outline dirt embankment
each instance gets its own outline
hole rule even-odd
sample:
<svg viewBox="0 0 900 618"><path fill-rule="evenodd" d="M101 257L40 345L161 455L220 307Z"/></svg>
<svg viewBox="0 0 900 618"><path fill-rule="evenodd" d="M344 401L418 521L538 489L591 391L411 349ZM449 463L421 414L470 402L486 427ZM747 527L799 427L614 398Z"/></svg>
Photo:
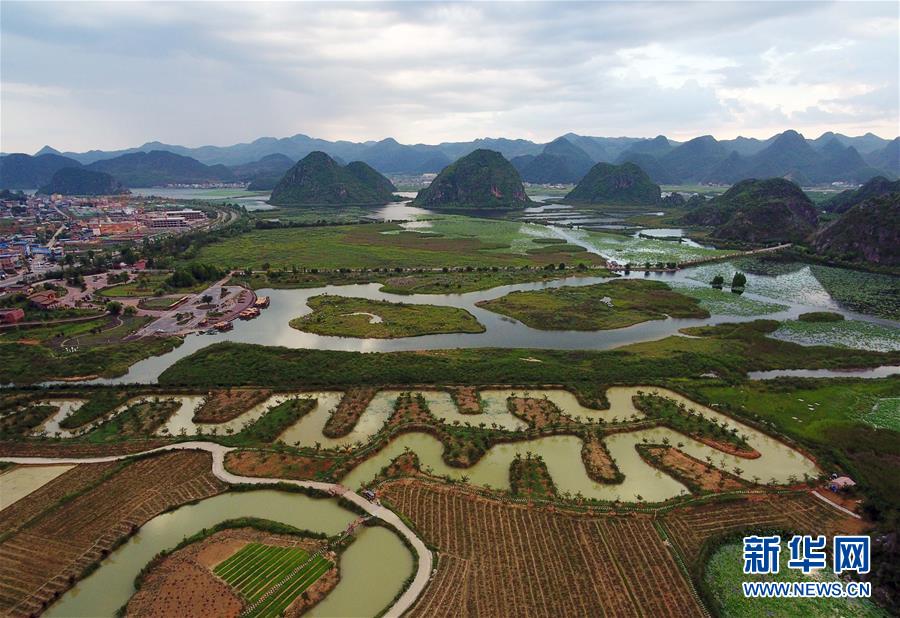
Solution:
<svg viewBox="0 0 900 618"><path fill-rule="evenodd" d="M322 433L327 437L334 439L342 437L350 433L365 410L379 389L375 388L361 387L348 389L333 413L329 418L323 428Z"/></svg>
<svg viewBox="0 0 900 618"><path fill-rule="evenodd" d="M226 469L234 474L253 477L284 478L300 480L315 480L318 474L330 471L334 466L334 459L304 456L282 453L276 453L248 450L231 452L227 454L225 462Z"/></svg>

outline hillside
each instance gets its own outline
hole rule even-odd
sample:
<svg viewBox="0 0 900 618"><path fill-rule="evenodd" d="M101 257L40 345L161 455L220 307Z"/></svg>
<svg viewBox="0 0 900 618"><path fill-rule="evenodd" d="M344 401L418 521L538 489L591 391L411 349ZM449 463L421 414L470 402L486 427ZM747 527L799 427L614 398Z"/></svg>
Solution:
<svg viewBox="0 0 900 618"><path fill-rule="evenodd" d="M882 176L879 176L872 179L858 189L854 190L846 190L836 195L822 204L821 206L824 210L832 212L843 213L849 210L856 205L872 198L894 193L900 192L900 180L890 181Z"/></svg>
<svg viewBox="0 0 900 618"><path fill-rule="evenodd" d="M660 202L661 190L640 167L629 162L618 166L606 163L597 163L566 197L565 202L600 204L654 205Z"/></svg>
<svg viewBox="0 0 900 618"><path fill-rule="evenodd" d="M76 160L56 154L48 153L33 156L18 153L4 156L0 160L0 188L11 189L32 189L47 185L58 170L65 168L76 168L82 166Z"/></svg>
<svg viewBox="0 0 900 618"><path fill-rule="evenodd" d="M160 150L155 151L132 153L109 159L94 162L86 167L91 170L108 173L126 185L133 187L153 187L174 184L198 184L231 181L235 180L233 173L223 165L208 166L192 158Z"/></svg>
<svg viewBox="0 0 900 618"><path fill-rule="evenodd" d="M452 161L436 147L419 145L414 146L402 145L392 138L387 138L364 149L358 156L359 160L366 163L382 173L437 173Z"/></svg>
<svg viewBox="0 0 900 618"><path fill-rule="evenodd" d="M876 264L895 267L900 266L900 190L869 198L854 205L839 218L820 231L813 240L813 245L818 253L849 261L861 260Z"/></svg>
<svg viewBox="0 0 900 618"><path fill-rule="evenodd" d="M323 152L312 152L288 170L272 191L270 203L278 205L326 205L351 204L362 205L384 204L393 200L391 182L363 162L356 162L344 167Z"/></svg>
<svg viewBox="0 0 900 618"><path fill-rule="evenodd" d="M528 156L518 157L511 161L519 172L523 181L538 184L560 184L577 183L593 166L594 162L586 152L563 137L560 137L546 145L541 154L535 157Z"/></svg>
<svg viewBox="0 0 900 618"><path fill-rule="evenodd" d="M875 150L866 157L869 164L876 168L882 169L896 176L900 175L900 136L891 141L881 149Z"/></svg>
<svg viewBox="0 0 900 618"><path fill-rule="evenodd" d="M94 171L81 167L68 167L60 170L55 173L49 183L39 189L38 193L47 194L59 193L66 195L115 195L129 192L120 182L107 173Z"/></svg>
<svg viewBox="0 0 900 618"><path fill-rule="evenodd" d="M433 180L430 186L420 191L413 202L415 206L432 209L504 209L521 208L531 203L526 194L519 175L513 166L499 152L483 149L479 149L449 165Z"/></svg>
<svg viewBox="0 0 900 618"><path fill-rule="evenodd" d="M802 190L795 184L780 177L762 180L750 179L739 182L723 194L692 210L683 217L682 222L689 225L713 226L712 237L762 244L777 242L801 242L807 239L815 229L817 218L815 206Z"/></svg>

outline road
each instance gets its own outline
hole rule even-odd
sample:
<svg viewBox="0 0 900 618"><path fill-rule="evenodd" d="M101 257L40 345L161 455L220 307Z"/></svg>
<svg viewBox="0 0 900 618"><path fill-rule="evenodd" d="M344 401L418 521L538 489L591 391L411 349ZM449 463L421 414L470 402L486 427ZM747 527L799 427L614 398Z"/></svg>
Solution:
<svg viewBox="0 0 900 618"><path fill-rule="evenodd" d="M8 457L0 456L0 461L22 464L50 465L59 464L102 463L117 461L159 452L187 450L195 450L209 452L212 456L212 473L222 481L232 484L271 485L282 483L318 490L348 499L368 513L386 523L407 540L417 557L417 570L411 584L384 615L390 618L398 618L411 608L428 583L433 567L433 556L423 541L413 533L394 512L380 505L371 502L349 489L338 484L313 481L302 481L287 479L251 477L233 474L227 471L224 464L227 453L235 449L210 442L192 441L160 447L139 453L128 455L86 458Z"/></svg>

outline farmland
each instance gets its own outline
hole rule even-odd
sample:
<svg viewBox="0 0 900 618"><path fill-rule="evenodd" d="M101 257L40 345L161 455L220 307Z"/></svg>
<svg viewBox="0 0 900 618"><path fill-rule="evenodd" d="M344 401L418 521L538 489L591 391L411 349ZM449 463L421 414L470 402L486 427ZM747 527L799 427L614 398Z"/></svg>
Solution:
<svg viewBox="0 0 900 618"><path fill-rule="evenodd" d="M346 337L379 338L393 338L445 333L481 333L485 329L470 313L463 309L431 305L395 303L358 298L323 295L309 299L308 304L314 310L310 314L291 320L290 326L296 329L323 335Z"/></svg>
<svg viewBox="0 0 900 618"><path fill-rule="evenodd" d="M301 594L335 565L317 553L312 555L303 549L250 543L214 568L214 573L239 591L249 605L246 616L277 617Z"/></svg>
<svg viewBox="0 0 900 618"><path fill-rule="evenodd" d="M59 497L59 487L46 486L31 504L32 519L0 541L0 612L13 616L26 616L43 607L69 587L113 548L143 523L169 508L222 492L223 484L211 475L209 456L200 453L184 454L175 453L143 459L130 464L119 464L101 471L99 484L92 483L92 477L69 481L65 474L57 480L75 483L76 492Z"/></svg>

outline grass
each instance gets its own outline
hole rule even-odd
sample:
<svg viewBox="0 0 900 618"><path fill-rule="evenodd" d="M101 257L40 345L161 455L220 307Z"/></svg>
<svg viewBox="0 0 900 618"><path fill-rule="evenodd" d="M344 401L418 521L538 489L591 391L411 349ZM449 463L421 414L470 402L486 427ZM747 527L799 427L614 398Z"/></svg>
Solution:
<svg viewBox="0 0 900 618"><path fill-rule="evenodd" d="M706 567L705 581L718 607L720 615L726 618L733 618L765 616L778 617L813 616L840 616L846 618L879 617L888 615L868 599L823 598L744 598L740 583L746 581L838 581L838 577L827 568L807 575L798 570L787 568L789 553L785 544L781 550L779 573L765 576L743 574L742 543L730 543L723 546L714 553Z"/></svg>
<svg viewBox="0 0 900 618"><path fill-rule="evenodd" d="M480 220L467 217L451 217L434 223L441 235L427 235L405 230L397 224L372 224L255 230L202 247L196 256L197 261L224 267L263 270L265 264L273 268L338 269L477 267L538 265L572 261L572 254L560 252L529 255L526 250L534 247L530 236L521 229L542 228L503 221ZM599 262L597 256L579 255L578 260L586 263Z"/></svg>
<svg viewBox="0 0 900 618"><path fill-rule="evenodd" d="M381 353L366 353L297 349L224 342L207 347L177 362L163 372L159 384L204 387L221 385L276 386L282 388L298 385L342 386L408 384L587 384L592 391L604 384L623 383L645 384L670 378L697 376L710 371L741 381L747 371L794 368L861 367L900 362L900 353L881 353L820 347L806 347L765 337L778 326L778 322L759 320L754 322L688 329L697 339L675 336L607 351L487 349L469 349Z"/></svg>
<svg viewBox="0 0 900 618"><path fill-rule="evenodd" d="M484 327L466 310L454 307L398 303L340 296L321 295L309 299L308 303L314 312L290 321L290 326L299 330L330 336L371 338L394 338L446 333L484 333Z"/></svg>
<svg viewBox="0 0 900 618"><path fill-rule="evenodd" d="M312 556L302 548L270 546L258 543L250 543L215 567L213 572L237 590L250 605L256 603L277 584L289 576L291 578L245 616L280 616L293 601L324 574L334 566L331 562L318 555Z"/></svg>
<svg viewBox="0 0 900 618"><path fill-rule="evenodd" d="M514 292L497 299L479 302L478 306L512 317L531 327L543 330L600 330L620 328L650 320L664 319L668 316L680 318L708 318L709 313L700 307L697 300L674 291L662 282L627 279L580 287L565 287L536 291Z"/></svg>
<svg viewBox="0 0 900 618"><path fill-rule="evenodd" d="M647 261L651 264L673 262L677 263L712 256L726 255L732 251L691 246L687 244L653 239L635 238L630 235L623 235L583 230L573 230L573 234L580 237L582 241L586 242L602 255L623 264L630 263L636 267L643 266Z"/></svg>
<svg viewBox="0 0 900 618"><path fill-rule="evenodd" d="M891 397L877 400L874 405L871 412L864 417L866 422L877 428L884 428L900 432L900 397Z"/></svg>
<svg viewBox="0 0 900 618"><path fill-rule="evenodd" d="M188 288L171 289L165 284L171 273L147 273L140 275L133 281L104 288L98 291L96 294L109 298L149 297L164 294L184 294L192 292L198 292L209 287L210 282L200 282L193 286Z"/></svg>

